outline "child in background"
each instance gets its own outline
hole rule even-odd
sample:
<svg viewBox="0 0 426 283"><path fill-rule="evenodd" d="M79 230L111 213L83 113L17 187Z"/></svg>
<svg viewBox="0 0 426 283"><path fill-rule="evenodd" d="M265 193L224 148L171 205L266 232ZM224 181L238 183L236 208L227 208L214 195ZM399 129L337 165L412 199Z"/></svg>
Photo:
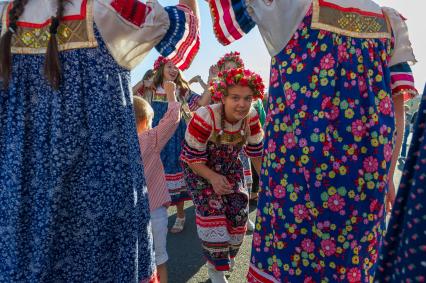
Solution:
<svg viewBox="0 0 426 283"><path fill-rule="evenodd" d="M154 75L154 71L152 69L148 69L150 70L146 71L141 81L138 82L132 89L133 95L136 95L141 97L148 101L150 103L151 103L153 94L153 82L152 80Z"/></svg>
<svg viewBox="0 0 426 283"><path fill-rule="evenodd" d="M166 182L163 164L160 157L160 153L178 126L180 121L180 104L175 97L176 85L172 82L168 81L163 84L168 103L168 110L155 128L151 128L154 115L154 111L148 102L140 97L134 96L134 108L136 119L138 135L147 184L151 218L156 264L161 283L167 283L167 271L166 264L168 257L166 249L167 229L168 219L167 208L171 201L169 193L166 186Z"/></svg>
<svg viewBox="0 0 426 283"><path fill-rule="evenodd" d="M243 150L252 160L257 171L260 167L263 144L263 133L256 110L252 106L252 101L263 96L264 86L260 76L244 69L240 68L219 73L219 77L212 84L211 92L215 101L221 101L219 103L200 108L195 114L188 126L181 156L184 168L184 177L196 208L196 219L198 235L202 242L202 248L207 261L209 276L213 283L222 283L227 282L224 271L232 269L237 254L244 238L248 217L248 191L244 178L243 167L240 157Z"/></svg>
<svg viewBox="0 0 426 283"><path fill-rule="evenodd" d="M155 74L153 80L154 93L150 102L155 114L153 121L154 128L163 116L167 109L167 101L164 87L164 83L168 81L173 81L176 85L176 99L181 105L181 114L182 118L177 128L174 132L168 143L164 147L161 153L161 159L165 168L166 184L170 194L172 201L171 205L177 205L176 221L170 231L173 233L180 233L184 228L185 218L184 201L191 199L187 191L183 176L183 171L179 159L182 147L182 142L184 138L186 126L185 120L190 120L192 114L191 111L195 111L201 105L207 104L210 99L209 95L205 95L201 96L191 91L188 83L183 77L181 72L172 61L160 56L154 64L154 70Z"/></svg>

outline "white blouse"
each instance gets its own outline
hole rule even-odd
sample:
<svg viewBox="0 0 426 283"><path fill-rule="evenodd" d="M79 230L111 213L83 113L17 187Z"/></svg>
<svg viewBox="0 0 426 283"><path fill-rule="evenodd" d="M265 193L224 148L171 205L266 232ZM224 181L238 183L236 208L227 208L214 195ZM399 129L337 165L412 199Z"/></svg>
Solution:
<svg viewBox="0 0 426 283"><path fill-rule="evenodd" d="M174 38L162 45L168 47L168 55L178 57L173 59L176 64L189 64L197 51L196 44L190 41L199 41L198 20L189 8L182 5L175 6L176 10L168 10L160 5L157 0L148 0L145 4L139 1L133 0L124 1L116 0L73 0L65 6L64 19L71 21L80 19L86 22L89 41L95 41L88 44L71 44L59 46L60 50L83 47L97 47L93 34L93 23L95 24L114 59L123 67L132 69L141 62L151 49L162 41L166 37L170 38L177 35L174 30L168 31L172 28L171 21L181 21L173 25L173 29L181 29L180 36L184 38ZM26 23L25 27L32 26L42 28L49 24L50 17L56 15L57 2L50 0L30 0L25 7L24 12L19 19L19 23ZM2 25L2 34L6 32L7 20L7 3L3 2L0 6ZM12 49L12 53L45 53L46 47L41 48L28 48ZM133 8L137 7L137 13L129 13L129 6L133 1ZM181 48L172 54L173 48Z"/></svg>

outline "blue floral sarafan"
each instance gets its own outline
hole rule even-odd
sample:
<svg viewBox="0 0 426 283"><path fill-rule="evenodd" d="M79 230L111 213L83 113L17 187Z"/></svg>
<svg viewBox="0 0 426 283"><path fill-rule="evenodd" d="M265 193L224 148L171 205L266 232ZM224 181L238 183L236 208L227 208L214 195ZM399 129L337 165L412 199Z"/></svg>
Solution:
<svg viewBox="0 0 426 283"><path fill-rule="evenodd" d="M0 87L0 282L158 282L152 250L152 240L147 192L137 136L130 87L130 68L159 42L179 42L176 38L164 36L171 21L181 21L170 26L185 26L186 16L169 18L167 12L157 3L148 10L143 2L133 1L108 1L75 0L65 6L66 17L62 19L57 34L62 77L59 90L52 89L46 79L43 69L49 24L32 24L29 20L33 15L30 10L24 13L12 38L12 74L8 88ZM143 22L148 14L150 35L160 30L156 37L145 42ZM3 32L7 30L9 4L1 3L0 10L4 10L1 27ZM125 38L129 43L114 50L117 36L122 43ZM133 53L123 54L131 44L140 46ZM177 50L174 59L179 60L184 52ZM155 11L155 19L149 19L151 11ZM49 1L39 1L43 5L49 5ZM46 8L36 12L48 13ZM35 0L27 8L32 10ZM189 64L184 59L181 64Z"/></svg>

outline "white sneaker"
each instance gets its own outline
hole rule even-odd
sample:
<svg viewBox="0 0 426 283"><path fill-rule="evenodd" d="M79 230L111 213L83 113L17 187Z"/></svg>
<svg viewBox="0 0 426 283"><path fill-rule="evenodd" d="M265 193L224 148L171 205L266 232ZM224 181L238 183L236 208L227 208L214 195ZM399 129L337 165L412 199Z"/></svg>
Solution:
<svg viewBox="0 0 426 283"><path fill-rule="evenodd" d="M251 232L253 232L255 229L255 225L254 223L250 218L247 223L247 230Z"/></svg>
<svg viewBox="0 0 426 283"><path fill-rule="evenodd" d="M225 272L223 271L219 271L215 269L214 265L210 264L212 263L207 262L208 272L209 277L212 283L228 283L228 281L225 276Z"/></svg>

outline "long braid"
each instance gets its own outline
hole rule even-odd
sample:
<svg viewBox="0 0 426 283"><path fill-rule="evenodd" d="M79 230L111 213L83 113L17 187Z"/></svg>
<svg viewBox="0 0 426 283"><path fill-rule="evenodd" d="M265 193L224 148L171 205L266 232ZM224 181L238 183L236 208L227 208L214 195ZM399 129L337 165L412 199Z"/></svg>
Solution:
<svg viewBox="0 0 426 283"><path fill-rule="evenodd" d="M61 67L59 55L59 51L57 37L57 33L61 18L63 17L64 13L65 0L58 0L58 7L56 15L51 18L51 24L49 30L50 34L50 38L48 43L44 68L44 73L46 78L54 89L58 89L61 81Z"/></svg>
<svg viewBox="0 0 426 283"><path fill-rule="evenodd" d="M12 7L9 12L9 25L5 34L1 37L0 42L0 76L3 81L3 85L5 89L8 88L12 70L12 66L11 43L13 34L17 31L17 22L20 17L23 13L28 0L15 0Z"/></svg>
<svg viewBox="0 0 426 283"><path fill-rule="evenodd" d="M223 142L222 141L223 136L225 132L225 106L222 101L221 103L222 107L221 112L221 127L219 135L219 143Z"/></svg>

